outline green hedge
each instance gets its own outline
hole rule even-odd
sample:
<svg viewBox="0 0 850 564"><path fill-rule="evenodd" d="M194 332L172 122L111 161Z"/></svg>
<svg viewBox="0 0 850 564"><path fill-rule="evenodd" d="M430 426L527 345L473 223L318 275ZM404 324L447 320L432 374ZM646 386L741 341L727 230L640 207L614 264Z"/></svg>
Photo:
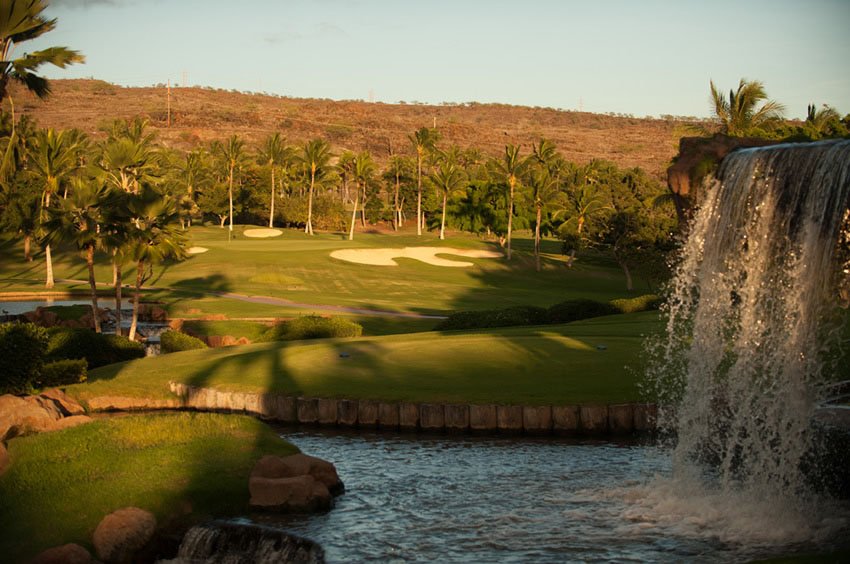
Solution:
<svg viewBox="0 0 850 564"><path fill-rule="evenodd" d="M33 324L14 322L16 323L0 324L0 394L5 393L21 394L30 392L42 368L48 344L48 336L46 330Z"/></svg>
<svg viewBox="0 0 850 564"><path fill-rule="evenodd" d="M112 334L107 335L96 333L88 329L58 327L49 329L49 339L47 351L47 359L51 361L83 358L87 360L87 368L91 369L105 365L144 357L144 346L140 343L131 341L125 337Z"/></svg>
<svg viewBox="0 0 850 564"><path fill-rule="evenodd" d="M326 338L357 337L362 335L362 326L346 319L337 317L325 317L310 315L279 323L269 329L262 337L261 341L279 341Z"/></svg>
<svg viewBox="0 0 850 564"><path fill-rule="evenodd" d="M660 296L653 294L646 294L639 297L613 300L609 303L616 308L621 313L633 313L654 310L658 310L663 302L663 300Z"/></svg>
<svg viewBox="0 0 850 564"><path fill-rule="evenodd" d="M514 306L509 308L489 310L455 312L438 324L435 330L466 330L497 327L560 324L591 318L622 313L630 313L658 309L661 303L661 297L651 294L632 298L613 300L607 303L588 299L577 299L561 302L546 309L530 306Z"/></svg>
<svg viewBox="0 0 850 564"><path fill-rule="evenodd" d="M162 354L167 353L208 348L205 342L197 338L178 331L170 330L161 334L160 339L160 349Z"/></svg>
<svg viewBox="0 0 850 564"><path fill-rule="evenodd" d="M435 330L458 330L482 328L548 324L547 309L530 306L515 306L510 308L478 311L464 311L454 313L438 324Z"/></svg>
<svg viewBox="0 0 850 564"><path fill-rule="evenodd" d="M66 360L60 360L44 364L36 380L37 386L42 388L46 388L69 385L87 381L87 363L85 359L68 359Z"/></svg>

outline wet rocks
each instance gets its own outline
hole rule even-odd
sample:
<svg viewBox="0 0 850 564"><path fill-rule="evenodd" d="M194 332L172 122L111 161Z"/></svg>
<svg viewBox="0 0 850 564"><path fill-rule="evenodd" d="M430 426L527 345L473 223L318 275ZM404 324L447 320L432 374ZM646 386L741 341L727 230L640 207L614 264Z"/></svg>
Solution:
<svg viewBox="0 0 850 564"><path fill-rule="evenodd" d="M333 464L318 458L300 454L296 454L285 457L269 455L262 457L256 464L249 479L250 503L253 508L290 513L302 513L329 510L332 506L332 497L344 493L344 487Z"/></svg>
<svg viewBox="0 0 850 564"><path fill-rule="evenodd" d="M94 561L91 555L84 547L77 544L71 543L51 548L44 551L37 555L34 559L30 561L30 564L87 564Z"/></svg>

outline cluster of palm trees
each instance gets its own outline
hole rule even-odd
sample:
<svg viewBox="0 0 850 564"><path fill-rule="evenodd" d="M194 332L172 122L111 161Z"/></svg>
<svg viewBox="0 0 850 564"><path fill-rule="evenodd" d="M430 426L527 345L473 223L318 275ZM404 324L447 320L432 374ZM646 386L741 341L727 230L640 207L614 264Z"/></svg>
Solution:
<svg viewBox="0 0 850 564"><path fill-rule="evenodd" d="M86 260L96 331L100 331L94 266L95 252L102 249L112 257L113 281L117 303L121 304L122 266L128 262L135 262L137 272L133 302L133 315L129 331L130 339L136 335L139 297L142 286L151 277L153 266L171 258L178 259L183 256L184 234L180 227L177 201L158 184L152 169L157 160L152 137L145 133L144 123L138 120L128 123L116 122L104 142L94 143L77 130L58 131L33 128L27 119L17 125L17 136L8 135L3 139L6 145L14 143L14 168L2 184L0 209L6 229L16 231L25 239L25 259L31 261L30 242L34 238L43 246L46 271L45 287L52 288L54 284L52 248L59 243L73 246ZM121 309L116 307L117 331L121 332Z"/></svg>

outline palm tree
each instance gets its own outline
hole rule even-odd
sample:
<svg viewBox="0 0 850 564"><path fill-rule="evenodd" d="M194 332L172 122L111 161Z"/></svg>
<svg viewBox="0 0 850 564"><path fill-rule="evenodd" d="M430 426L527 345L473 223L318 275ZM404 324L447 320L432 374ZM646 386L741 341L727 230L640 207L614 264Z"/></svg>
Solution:
<svg viewBox="0 0 850 564"><path fill-rule="evenodd" d="M434 129L429 129L424 126L408 137L415 149L417 161L417 235L421 236L424 220L422 212L422 163L426 153L433 151L439 138L438 132Z"/></svg>
<svg viewBox="0 0 850 564"><path fill-rule="evenodd" d="M0 102L8 96L12 113L12 129L9 143L0 168L0 177L5 179L8 175L11 165L8 149L14 145L16 135L15 128L14 105L12 98L8 91L9 80L13 80L24 85L26 89L40 98L46 98L50 93L49 81L35 73L43 65L49 63L62 69L71 64L84 62L84 57L77 52L64 47L50 47L46 49L24 53L22 57L12 58L14 51L18 44L37 38L53 30L56 26L57 19L47 19L42 14L47 4L39 0L4 0L0 5Z"/></svg>
<svg viewBox="0 0 850 564"><path fill-rule="evenodd" d="M342 181L342 187L341 202L346 203L350 200L349 195L348 182L352 179L355 160L357 155L353 152L349 150L344 150L338 158L336 167L339 175Z"/></svg>
<svg viewBox="0 0 850 564"><path fill-rule="evenodd" d="M183 228L190 227L193 219L199 212L197 201L199 197L211 183L210 169L206 152L202 147L189 152L174 162L169 171L170 182L173 187L172 193L176 195L180 212L180 221Z"/></svg>
<svg viewBox="0 0 850 564"><path fill-rule="evenodd" d="M103 207L108 206L109 189L106 185L89 181L81 180L75 182L69 197L60 200L59 207L50 210L48 219L45 223L46 237L47 242L58 241L70 242L75 245L85 258L88 272L88 279L91 293L92 313L95 331L101 333L94 267L94 256L96 248L102 245L102 239Z"/></svg>
<svg viewBox="0 0 850 564"><path fill-rule="evenodd" d="M365 208L366 194L366 189L369 183L372 182L373 176L377 166L368 151L364 151L356 155L353 164L353 176L357 184L357 191L356 191L349 235L349 240L353 240L358 201L362 192L363 195L363 205ZM364 210L360 213L365 217Z"/></svg>
<svg viewBox="0 0 850 564"><path fill-rule="evenodd" d="M828 135L840 126L840 115L835 109L825 104L820 109L816 108L815 104L810 104L807 109L807 117L804 124L804 131L814 140L820 139Z"/></svg>
<svg viewBox="0 0 850 564"><path fill-rule="evenodd" d="M233 193L234 171L244 157L243 148L245 143L236 135L232 135L228 140L226 144L216 144L215 146L228 167L228 187L229 209L229 221L228 242L231 238L233 229Z"/></svg>
<svg viewBox="0 0 850 564"><path fill-rule="evenodd" d="M291 147L285 145L284 141L278 132L268 137L259 152L259 159L261 163L267 165L270 169L271 179L270 183L271 189L270 204L269 227L272 228L275 214L275 197L276 175L276 170L292 158L292 151Z"/></svg>
<svg viewBox="0 0 850 564"><path fill-rule="evenodd" d="M533 169L528 176L528 183L531 190L531 197L536 213L535 236L534 251L536 267L537 272L541 270L540 250L541 232L541 227L543 216L543 212L546 207L550 207L562 204L564 195L560 188L558 180L551 176L548 169L541 166Z"/></svg>
<svg viewBox="0 0 850 564"><path fill-rule="evenodd" d="M407 181L410 168L410 164L408 158L398 155L392 155L383 178L393 182L394 189L393 196L393 225L395 232L401 227L403 220L403 200L400 195L402 178Z"/></svg>
<svg viewBox="0 0 850 564"><path fill-rule="evenodd" d="M73 136L67 131L56 132L52 129L38 131L33 140L31 151L28 161L31 173L42 186L41 210L41 218L46 221L47 211L50 207L52 194L59 192L61 186L66 182L77 167L77 146L74 142ZM46 288L53 288L54 284L53 270L50 244L46 244L45 249L46 271Z"/></svg>
<svg viewBox="0 0 850 564"><path fill-rule="evenodd" d="M314 189L317 181L321 182L329 171L329 163L331 158L330 147L326 141L319 139L314 139L306 143L303 147L303 153L300 159L309 172L310 178L310 182L308 200L307 220L304 232L313 236L312 215Z"/></svg>
<svg viewBox="0 0 850 564"><path fill-rule="evenodd" d="M103 208L103 223L102 240L103 246L112 254L113 270L113 284L116 307L116 334L122 335L123 273L123 264L131 253L131 237L135 231L136 225L130 209L130 200L138 196L114 187L108 199L109 204Z"/></svg>
<svg viewBox="0 0 850 564"><path fill-rule="evenodd" d="M442 213L440 233L439 238L445 240L445 233L446 213L448 197L462 187L467 177L464 171L456 164L452 158L446 158L441 160L437 167L430 176L431 181L442 196Z"/></svg>
<svg viewBox="0 0 850 564"><path fill-rule="evenodd" d="M592 178L589 178L584 185L574 192L572 196L573 214L570 218L564 225L570 228L574 228L578 239L580 240L583 229L589 218L608 208L605 203L604 199L600 195ZM570 256L567 262L567 266L571 268L574 263L576 255L576 246L573 246Z"/></svg>
<svg viewBox="0 0 850 564"><path fill-rule="evenodd" d="M722 134L739 137L759 134L780 120L784 111L784 106L774 101L767 101L767 95L763 85L760 81L749 81L741 78L737 90L730 90L728 99L722 93L718 91L714 83L710 81L712 111L720 123ZM765 103L758 107L761 102Z"/></svg>
<svg viewBox="0 0 850 564"><path fill-rule="evenodd" d="M511 246L512 220L514 212L514 201L516 188L520 184L520 180L526 169L528 164L527 160L520 158L520 147L512 145L506 145L504 156L500 159L495 159L490 161L491 174L507 189L508 201L508 213L507 236L506 242L507 246L507 259L510 260L512 255Z"/></svg>
<svg viewBox="0 0 850 564"><path fill-rule="evenodd" d="M132 320L128 337L133 341L137 330L139 300L142 286L153 274L153 266L171 258L180 259L185 257L185 239L183 233L179 228L177 208L173 199L159 192L149 184L143 184L138 194L132 195L129 200L128 207L133 217L130 239L131 253L136 263L137 272L134 292Z"/></svg>

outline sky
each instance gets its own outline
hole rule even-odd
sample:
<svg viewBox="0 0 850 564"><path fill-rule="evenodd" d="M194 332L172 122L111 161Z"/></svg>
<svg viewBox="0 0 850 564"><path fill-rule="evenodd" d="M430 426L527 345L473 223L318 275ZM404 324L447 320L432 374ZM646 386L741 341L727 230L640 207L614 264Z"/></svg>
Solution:
<svg viewBox="0 0 850 564"><path fill-rule="evenodd" d="M843 115L850 112L850 0L141 0L52 0L45 14L58 19L57 30L19 47L24 51L60 44L84 53L87 63L63 69L44 68L47 78L95 78L126 86L148 86L166 82L300 97L412 103L501 103L642 116L710 116L709 80L726 92L744 78L763 82L770 97L786 106L787 117L804 117L808 103L829 104Z"/></svg>

